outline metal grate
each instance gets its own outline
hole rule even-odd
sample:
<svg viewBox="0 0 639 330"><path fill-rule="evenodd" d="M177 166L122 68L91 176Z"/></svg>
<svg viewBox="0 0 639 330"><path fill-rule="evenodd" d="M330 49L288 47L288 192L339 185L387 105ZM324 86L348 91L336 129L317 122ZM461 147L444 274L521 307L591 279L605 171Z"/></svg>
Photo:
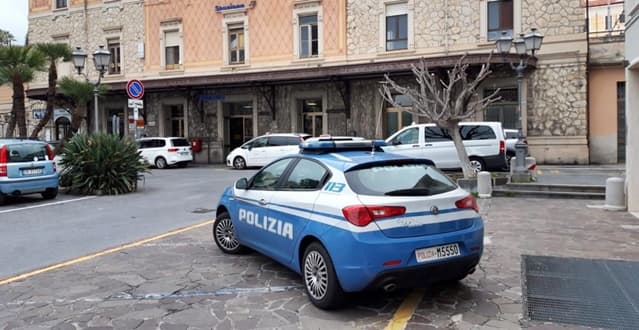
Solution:
<svg viewBox="0 0 639 330"><path fill-rule="evenodd" d="M639 262L569 258L523 255L522 260L522 268L524 311L531 320L573 324L586 326L619 329L639 329Z"/></svg>

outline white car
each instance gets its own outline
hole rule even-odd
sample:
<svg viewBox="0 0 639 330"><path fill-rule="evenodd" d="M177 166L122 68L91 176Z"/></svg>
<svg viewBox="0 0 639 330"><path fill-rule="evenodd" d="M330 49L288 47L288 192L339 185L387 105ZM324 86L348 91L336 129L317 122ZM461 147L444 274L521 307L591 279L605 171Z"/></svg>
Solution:
<svg viewBox="0 0 639 330"><path fill-rule="evenodd" d="M149 164L155 165L156 168L163 169L175 165L179 167L186 167L189 163L193 161L193 157L190 143L186 138L180 137L147 137L137 140L139 146L138 148L144 161Z"/></svg>
<svg viewBox="0 0 639 330"><path fill-rule="evenodd" d="M391 136L385 141L389 146L383 147L384 151L417 158L426 158L432 160L439 169L451 169L460 168L460 161L455 147L451 137L447 131L433 124L416 124L404 128ZM477 172L487 170L501 170L506 168L506 152L504 132L500 122L461 122L460 131L473 170Z"/></svg>
<svg viewBox="0 0 639 330"><path fill-rule="evenodd" d="M226 158L226 162L227 166L239 169L243 169L247 167L263 166L278 158L299 152L299 144L311 135L308 134L285 133L287 134L270 134L257 137L245 143L241 146L232 150Z"/></svg>

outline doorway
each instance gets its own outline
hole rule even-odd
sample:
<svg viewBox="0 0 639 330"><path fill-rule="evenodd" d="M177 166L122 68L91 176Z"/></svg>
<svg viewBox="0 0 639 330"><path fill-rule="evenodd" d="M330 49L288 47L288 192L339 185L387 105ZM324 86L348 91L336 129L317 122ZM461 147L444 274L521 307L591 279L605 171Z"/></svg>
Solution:
<svg viewBox="0 0 639 330"><path fill-rule="evenodd" d="M107 132L118 136L122 138L126 135L125 132L125 123L126 119L125 114L123 109L119 108L111 108L106 110L108 115L107 120Z"/></svg>
<svg viewBox="0 0 639 330"><path fill-rule="evenodd" d="M163 109L165 122L164 129L163 131L165 136L178 137L186 137L186 121L184 109L184 105L180 104L174 104L172 105L164 105Z"/></svg>
<svg viewBox="0 0 639 330"><path fill-rule="evenodd" d="M223 103L223 108L225 120L225 154L228 154L232 150L240 146L254 137L253 130L253 105L252 101L242 101L240 102L231 102Z"/></svg>
<svg viewBox="0 0 639 330"><path fill-rule="evenodd" d="M302 117L302 123L303 133L311 134L313 136L318 136L324 133L324 128L324 124L323 126L324 116L322 103L322 99L318 98L319 99L308 99L300 100L301 111Z"/></svg>
<svg viewBox="0 0 639 330"><path fill-rule="evenodd" d="M627 132L626 124L625 101L625 82L617 82L617 125L618 129L617 136L617 159L618 163L625 163L626 155L626 130Z"/></svg>

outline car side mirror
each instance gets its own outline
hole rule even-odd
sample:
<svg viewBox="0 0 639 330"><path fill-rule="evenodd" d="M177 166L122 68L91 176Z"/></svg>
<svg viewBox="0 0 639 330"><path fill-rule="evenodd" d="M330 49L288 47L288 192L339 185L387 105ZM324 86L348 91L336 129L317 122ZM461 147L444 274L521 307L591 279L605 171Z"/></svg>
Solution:
<svg viewBox="0 0 639 330"><path fill-rule="evenodd" d="M392 145L400 145L402 144L401 141L397 140L396 140L392 142Z"/></svg>
<svg viewBox="0 0 639 330"><path fill-rule="evenodd" d="M235 184L235 188L238 189L243 190L247 190L248 188L248 181L246 178L242 178L238 180L237 180Z"/></svg>

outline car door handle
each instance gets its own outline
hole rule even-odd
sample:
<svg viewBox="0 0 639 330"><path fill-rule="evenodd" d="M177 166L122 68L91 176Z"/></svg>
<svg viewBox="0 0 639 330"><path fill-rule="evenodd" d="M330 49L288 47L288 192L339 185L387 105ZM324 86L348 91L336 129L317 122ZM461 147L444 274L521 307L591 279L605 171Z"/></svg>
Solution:
<svg viewBox="0 0 639 330"><path fill-rule="evenodd" d="M426 144L423 146L432 146L432 144Z"/></svg>
<svg viewBox="0 0 639 330"><path fill-rule="evenodd" d="M266 200L262 199L259 201L260 205L266 205L267 204Z"/></svg>
<svg viewBox="0 0 639 330"><path fill-rule="evenodd" d="M417 145L412 145L413 148L416 148L420 146L416 144Z"/></svg>

